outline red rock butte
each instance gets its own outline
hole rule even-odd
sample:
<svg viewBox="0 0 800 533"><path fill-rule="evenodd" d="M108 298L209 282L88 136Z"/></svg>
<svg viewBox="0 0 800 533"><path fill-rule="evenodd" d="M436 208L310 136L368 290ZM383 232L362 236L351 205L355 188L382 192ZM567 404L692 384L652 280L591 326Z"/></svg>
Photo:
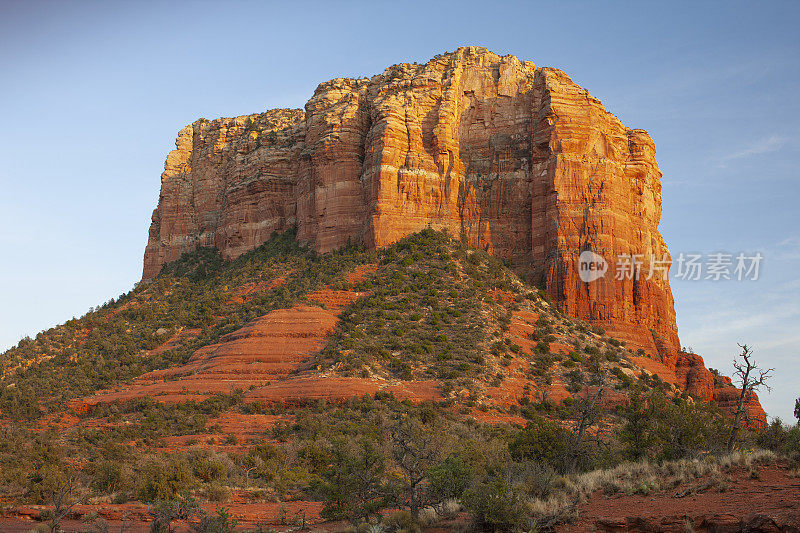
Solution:
<svg viewBox="0 0 800 533"><path fill-rule="evenodd" d="M340 78L321 83L303 110L276 109L252 115L197 121L179 131L175 149L167 155L158 205L153 214L144 260L143 280L153 278L164 264L199 246L214 246L230 259L261 245L275 232L297 227L298 240L323 253L353 241L369 247L383 247L424 228L442 229L472 246L513 261L516 271L542 285L567 313L601 326L630 346L643 348L649 356L706 397L713 395L713 379L699 357L681 353L672 294L665 275L614 280L614 264L625 254L669 259L669 251L658 229L661 215L661 177L652 140L645 130L629 128L562 71L470 46L437 56L424 64L398 64L371 78ZM601 254L611 266L605 277L587 284L578 277L578 255L585 249Z"/></svg>

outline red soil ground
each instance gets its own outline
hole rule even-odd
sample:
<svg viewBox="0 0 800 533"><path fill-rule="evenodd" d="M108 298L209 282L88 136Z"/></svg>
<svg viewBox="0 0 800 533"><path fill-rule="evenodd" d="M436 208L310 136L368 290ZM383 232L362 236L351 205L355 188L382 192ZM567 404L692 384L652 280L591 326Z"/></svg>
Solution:
<svg viewBox="0 0 800 533"><path fill-rule="evenodd" d="M229 393L235 389L247 390L253 387L262 387L276 380L282 379L302 369L311 356L323 347L326 338L332 331L338 319L332 312L321 308L301 304L289 309L276 310L252 321L240 329L222 337L218 343L198 349L186 365L148 373L136 379L132 385L120 387L110 391L103 391L83 400L89 405L113 401L122 401L136 397L151 396L161 401L182 401L191 398L200 398L219 393Z"/></svg>
<svg viewBox="0 0 800 533"><path fill-rule="evenodd" d="M208 514L215 514L218 508L225 508L238 523L237 531L253 530L258 522L265 522L275 529L282 531L297 530L299 525L304 521L307 526L312 526L316 529L324 529L319 514L323 504L317 502L253 502L241 497L235 497L233 501L222 504L211 503L201 505ZM110 524L109 532L120 531L124 524L126 533L148 533L151 519L148 514L148 506L140 503L125 504L79 505L74 508L66 520L62 522L62 529L69 532L89 531L87 523L83 521L88 515L95 515ZM13 513L0 518L0 530L4 533L27 533L36 525L38 516L47 508L43 506L26 506L17 508ZM186 523L176 522L172 525L176 532L190 531ZM327 524L328 529L337 524Z"/></svg>
<svg viewBox="0 0 800 533"><path fill-rule="evenodd" d="M284 275L273 279L269 281L264 281L256 283L247 283L242 285L237 289L235 294L229 301L229 303L242 303L251 299L259 294L271 289L282 286L286 283L286 276Z"/></svg>
<svg viewBox="0 0 800 533"><path fill-rule="evenodd" d="M596 492L587 503L579 506L580 518L575 524L561 527L557 531L566 532L599 531L614 532L729 532L751 531L755 532L800 531L800 478L791 476L784 464L758 467L758 479L752 479L747 469L736 467L731 471L727 490L723 492L713 488L704 492L679 498L674 496L691 486L700 487L704 480L696 480L678 488L647 495L604 495L602 491Z"/></svg>
<svg viewBox="0 0 800 533"><path fill-rule="evenodd" d="M131 384L100 392L71 404L73 411L82 412L99 403L123 401L148 395L162 402L177 402L203 399L217 393L229 393L236 389L245 390L245 401L268 403L303 404L321 399L338 403L354 396L371 395L378 391L392 392L399 397L419 401L439 398L437 384L432 381L409 382L381 379L339 377L313 368L313 357L324 346L334 329L342 310L363 294L355 291L334 290L327 287L310 293L306 297L310 303L323 306L299 304L289 309L277 310L254 320L238 330L222 337L218 343L198 349L187 364L146 374L138 378ZM347 282L354 283L364 280L376 269L377 265L362 265L347 275ZM193 330L186 330L175 335L156 350L166 350L188 336L198 334ZM230 427L231 432L244 440L252 436L251 432ZM252 285L239 296L245 297L267 287Z"/></svg>
<svg viewBox="0 0 800 533"><path fill-rule="evenodd" d="M377 271L378 265L376 264L365 264L357 267L351 272L347 275L346 279L348 283L357 283L365 280L373 273Z"/></svg>

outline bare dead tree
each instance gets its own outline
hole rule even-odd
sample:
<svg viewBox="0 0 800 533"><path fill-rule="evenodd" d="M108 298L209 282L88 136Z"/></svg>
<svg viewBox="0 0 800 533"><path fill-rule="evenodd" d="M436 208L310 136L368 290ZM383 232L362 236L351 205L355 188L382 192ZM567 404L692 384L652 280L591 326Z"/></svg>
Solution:
<svg viewBox="0 0 800 533"><path fill-rule="evenodd" d="M81 499L73 499L73 494L77 484L77 477L74 473L70 472L67 476L66 480L55 488L50 495L50 500L53 507L52 512L52 516L48 524L53 533L60 531L60 526L61 522L69 513L72 509L82 501Z"/></svg>
<svg viewBox="0 0 800 533"><path fill-rule="evenodd" d="M753 358L753 351L745 344L738 344L743 352L734 358L733 365L735 370L734 379L741 387L741 392L739 396L733 424L729 438L727 448L728 453L732 452L742 423L751 421L746 405L747 398L763 387L767 390L771 390L766 382L771 376L774 368L763 369L758 366Z"/></svg>

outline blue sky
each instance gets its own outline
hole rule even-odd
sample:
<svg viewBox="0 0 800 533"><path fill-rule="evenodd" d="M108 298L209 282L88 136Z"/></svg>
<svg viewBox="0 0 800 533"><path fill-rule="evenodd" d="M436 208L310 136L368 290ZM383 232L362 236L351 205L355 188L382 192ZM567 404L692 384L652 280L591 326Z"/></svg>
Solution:
<svg viewBox="0 0 800 533"><path fill-rule="evenodd" d="M470 44L562 69L599 99L628 126L647 129L656 142L663 179L662 233L674 255L683 252L761 252L764 257L759 281L672 281L681 341L703 355L708 365L729 373L737 341L754 345L759 363L776 368L772 393L761 396L768 413L791 421L794 398L800 397L800 213L798 209L800 137L800 2L660 2L318 2L1 2L0 6L0 148L0 349L130 289L139 278L150 215L157 201L163 162L180 128L200 117L235 116L277 107L302 107L319 83L334 77L371 75L396 62L423 62L436 54Z"/></svg>

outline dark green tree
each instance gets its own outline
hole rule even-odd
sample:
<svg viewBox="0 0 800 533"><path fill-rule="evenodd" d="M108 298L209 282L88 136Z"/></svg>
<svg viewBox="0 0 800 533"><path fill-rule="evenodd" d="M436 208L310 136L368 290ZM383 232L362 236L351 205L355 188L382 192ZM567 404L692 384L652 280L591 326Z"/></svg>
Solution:
<svg viewBox="0 0 800 533"><path fill-rule="evenodd" d="M625 421L619 429L619 439L625 447L625 455L632 460L638 460L647 456L657 440L653 432L653 407L651 401L642 394L640 389L635 388L629 396L629 404L622 411Z"/></svg>
<svg viewBox="0 0 800 533"><path fill-rule="evenodd" d="M565 471L567 467L567 460L572 439L570 432L556 423L542 417L537 416L531 420L525 428L513 437L509 444L509 450L513 459L520 461L537 461L548 465L560 471Z"/></svg>
<svg viewBox="0 0 800 533"><path fill-rule="evenodd" d="M320 514L323 518L334 520L347 519L352 521L365 520L377 513L388 505L390 492L385 482L386 460L382 450L371 440L365 437L348 439L338 438L332 442L333 463L322 474L323 481L319 489L320 494L326 502Z"/></svg>
<svg viewBox="0 0 800 533"><path fill-rule="evenodd" d="M461 498L465 490L469 487L473 480L474 475L472 466L459 454L451 454L429 470L428 475L430 483L430 492L433 497L441 501L452 498L457 499Z"/></svg>

